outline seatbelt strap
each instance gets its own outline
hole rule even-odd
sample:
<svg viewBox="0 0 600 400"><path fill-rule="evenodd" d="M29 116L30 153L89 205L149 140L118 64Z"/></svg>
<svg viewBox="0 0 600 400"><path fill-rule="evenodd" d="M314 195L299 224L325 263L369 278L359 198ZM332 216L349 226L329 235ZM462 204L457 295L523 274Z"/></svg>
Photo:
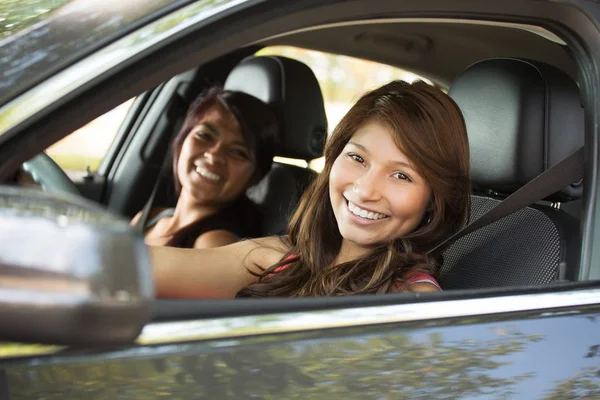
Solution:
<svg viewBox="0 0 600 400"><path fill-rule="evenodd" d="M166 167L170 160L169 154L166 154L165 158L162 163L155 183L149 198L148 199L142 210L142 213L139 220L138 220L133 228L134 230L139 232L144 233L146 224L159 186L162 180Z"/></svg>
<svg viewBox="0 0 600 400"><path fill-rule="evenodd" d="M449 245L466 235L482 228L529 205L541 200L557 192L567 186L582 179L584 174L584 148L582 147L566 158L540 174L502 201L497 205L479 218L456 233L432 249L427 253L434 253L439 249Z"/></svg>

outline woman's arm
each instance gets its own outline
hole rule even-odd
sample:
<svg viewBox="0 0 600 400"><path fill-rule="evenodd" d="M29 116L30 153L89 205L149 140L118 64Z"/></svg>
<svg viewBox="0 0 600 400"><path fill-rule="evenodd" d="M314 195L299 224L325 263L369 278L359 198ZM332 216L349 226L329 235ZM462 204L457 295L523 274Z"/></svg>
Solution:
<svg viewBox="0 0 600 400"><path fill-rule="evenodd" d="M235 243L239 241L239 239L236 235L229 231L223 230L214 230L203 233L195 240L193 247L198 249L207 248L211 248L220 247Z"/></svg>
<svg viewBox="0 0 600 400"><path fill-rule="evenodd" d="M241 290L258 279L247 270L258 273L262 272L261 267L266 268L278 262L285 252L285 248L277 238L264 238L253 240L247 240L222 247L202 249L185 249L169 247L155 246L149 246L152 261L156 295L157 298L216 299L233 298Z"/></svg>

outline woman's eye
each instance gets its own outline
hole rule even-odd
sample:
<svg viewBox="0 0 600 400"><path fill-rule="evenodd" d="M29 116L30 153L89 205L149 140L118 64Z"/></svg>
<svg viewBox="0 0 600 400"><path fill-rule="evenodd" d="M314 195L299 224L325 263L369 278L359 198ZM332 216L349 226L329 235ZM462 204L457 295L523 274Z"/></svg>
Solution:
<svg viewBox="0 0 600 400"><path fill-rule="evenodd" d="M233 149L232 152L233 155L239 158L246 160L250 159L250 156L248 152L244 150L238 149Z"/></svg>
<svg viewBox="0 0 600 400"><path fill-rule="evenodd" d="M403 173L399 172L398 172L393 175L393 176L398 179L402 180L406 180L407 181L412 182L411 178L407 175Z"/></svg>
<svg viewBox="0 0 600 400"><path fill-rule="evenodd" d="M348 153L348 156L355 161L356 161L360 163L364 164L364 159L360 156L358 154L352 153Z"/></svg>
<svg viewBox="0 0 600 400"><path fill-rule="evenodd" d="M200 131L195 133L196 137L204 141L212 141L213 139L213 135L209 133Z"/></svg>

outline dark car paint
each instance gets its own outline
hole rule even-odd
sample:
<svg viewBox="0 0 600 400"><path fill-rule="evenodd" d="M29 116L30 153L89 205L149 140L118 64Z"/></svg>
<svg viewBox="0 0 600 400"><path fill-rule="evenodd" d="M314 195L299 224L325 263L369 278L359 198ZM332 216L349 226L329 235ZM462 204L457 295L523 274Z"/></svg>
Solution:
<svg viewBox="0 0 600 400"><path fill-rule="evenodd" d="M415 324L358 327L341 329L222 339L126 348L119 350L57 355L2 362L11 399L143 399L154 398L187 399L303 398L388 399L525 398L529 399L596 398L600 391L600 305L585 309L524 315L520 318L484 316L462 320L430 322L430 326Z"/></svg>
<svg viewBox="0 0 600 400"><path fill-rule="evenodd" d="M560 309L514 313L440 319L425 318L411 322L354 326L324 330L318 326L293 333L277 333L252 336L237 336L197 340L191 334L187 342L175 343L167 334L155 344L126 346L118 350L96 349L71 350L52 354L0 360L0 396L14 399L195 398L371 398L380 399L413 398L600 398L600 341L599 336L600 304L585 306L573 305ZM572 26L591 43L598 44L598 30ZM593 213L593 204L588 204L588 238L600 227ZM593 84L597 78L592 72L595 63L590 62L582 74L584 83ZM591 240L587 240L584 265L597 261L589 253L598 246ZM597 110L598 93L592 93L586 107L590 110ZM593 61L600 57L600 50L593 47L583 50ZM249 328L260 326L269 315L258 315ZM600 5L579 1L590 11L598 12ZM207 317L198 324L219 323ZM565 15L564 23L569 24L574 16ZM590 112L589 121L594 122L597 116ZM440 309L448 305L440 301Z"/></svg>

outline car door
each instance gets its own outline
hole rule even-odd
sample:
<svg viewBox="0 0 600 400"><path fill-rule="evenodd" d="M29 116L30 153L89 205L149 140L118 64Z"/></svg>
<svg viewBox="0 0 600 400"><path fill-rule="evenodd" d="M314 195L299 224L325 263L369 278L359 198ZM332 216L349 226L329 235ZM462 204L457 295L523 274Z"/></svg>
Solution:
<svg viewBox="0 0 600 400"><path fill-rule="evenodd" d="M1 364L11 399L30 399L127 398L218 399L241 398L437 398L540 398L551 399L574 398L595 398L600 390L598 326L600 307L594 304L598 289L568 293L515 294L493 299L460 299L400 305L373 302L372 306L286 312L311 305L290 301L276 312L272 306L257 315L215 318L196 318L188 316L150 324L145 328L136 345L118 349L65 350L52 354L3 360ZM51 350L38 347L39 352ZM162 304L167 309L174 304Z"/></svg>

